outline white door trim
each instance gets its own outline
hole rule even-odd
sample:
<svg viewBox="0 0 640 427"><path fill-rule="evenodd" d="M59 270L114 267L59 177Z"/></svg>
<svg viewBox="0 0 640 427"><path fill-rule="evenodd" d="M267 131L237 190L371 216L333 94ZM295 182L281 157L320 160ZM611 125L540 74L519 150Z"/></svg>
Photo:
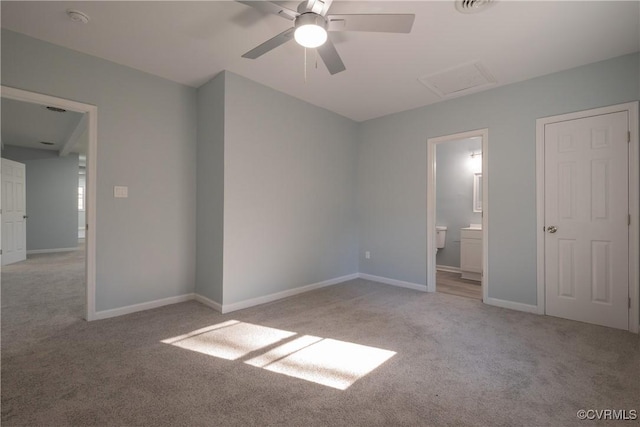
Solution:
<svg viewBox="0 0 640 427"><path fill-rule="evenodd" d="M639 126L639 115L638 102L622 104L543 118L536 119L536 180L537 192L536 196L537 212L537 310L538 314L545 314L545 295L544 234L542 230L544 223L544 129L547 124L619 112L627 112L629 117L630 138L629 149L629 207L631 218L631 224L629 228L629 296L631 300L631 306L629 310L629 331L637 334L639 330L639 322L640 268L639 264L640 244L640 207L639 138L638 134Z"/></svg>
<svg viewBox="0 0 640 427"><path fill-rule="evenodd" d="M481 129L427 139L427 256L427 292L436 292L436 248L435 238L436 216L436 144L475 137L482 137L482 171L483 175L482 192L482 206L483 210L482 221L482 234L483 268L482 283L483 302L488 303L489 270L488 231L489 206L488 199L488 186L489 178L488 159L489 151L488 128Z"/></svg>
<svg viewBox="0 0 640 427"><path fill-rule="evenodd" d="M96 277L96 207L97 149L97 107L92 105L6 86L0 86L2 97L9 99L61 108L71 111L87 114L89 134L89 141L87 153L86 202L86 222L89 227L86 233L86 297L85 320L96 320L95 311Z"/></svg>

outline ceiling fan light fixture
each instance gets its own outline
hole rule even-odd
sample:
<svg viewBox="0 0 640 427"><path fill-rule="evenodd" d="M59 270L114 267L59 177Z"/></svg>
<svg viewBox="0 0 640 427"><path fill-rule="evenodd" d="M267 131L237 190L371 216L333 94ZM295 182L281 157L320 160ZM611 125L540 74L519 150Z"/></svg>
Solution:
<svg viewBox="0 0 640 427"><path fill-rule="evenodd" d="M305 26L298 27L295 32L294 35L296 42L301 45L308 48L314 48L318 47L322 45L326 42L327 38L327 33L325 29L319 26L315 25L303 25Z"/></svg>
<svg viewBox="0 0 640 427"><path fill-rule="evenodd" d="M321 16L314 13L306 13L296 17L294 37L297 43L307 48L315 48L324 44L327 40L326 21Z"/></svg>

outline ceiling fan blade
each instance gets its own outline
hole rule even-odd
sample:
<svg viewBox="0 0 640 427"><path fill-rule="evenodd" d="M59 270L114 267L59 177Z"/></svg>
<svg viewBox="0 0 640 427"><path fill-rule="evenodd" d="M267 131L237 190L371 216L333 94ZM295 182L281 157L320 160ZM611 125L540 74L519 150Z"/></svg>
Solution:
<svg viewBox="0 0 640 427"><path fill-rule="evenodd" d="M287 8L282 7L276 4L269 1L245 1L235 0L238 2L254 8L266 14L273 14L284 18L290 20L294 20L299 14L297 12Z"/></svg>
<svg viewBox="0 0 640 427"><path fill-rule="evenodd" d="M346 70L346 68L339 55L333 43L330 39L328 39L324 44L317 48L318 53L322 59L331 75L333 75Z"/></svg>
<svg viewBox="0 0 640 427"><path fill-rule="evenodd" d="M378 32L405 33L410 33L415 19L415 14L332 14L327 17L328 25L327 31L355 31Z"/></svg>
<svg viewBox="0 0 640 427"><path fill-rule="evenodd" d="M242 55L242 57L251 59L255 59L270 51L283 44L291 40L293 36L295 29L293 28L289 28L276 36L270 39L253 49Z"/></svg>

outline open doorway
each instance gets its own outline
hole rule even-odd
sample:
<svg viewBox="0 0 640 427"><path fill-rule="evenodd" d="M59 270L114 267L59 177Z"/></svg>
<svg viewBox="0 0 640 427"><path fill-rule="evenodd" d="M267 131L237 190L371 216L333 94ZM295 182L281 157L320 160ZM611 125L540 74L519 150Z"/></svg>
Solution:
<svg viewBox="0 0 640 427"><path fill-rule="evenodd" d="M487 210L488 190L487 164L488 150L488 131L484 129L428 139L428 172L427 195L428 202L427 217L428 235L427 254L427 289L431 292L442 292L485 301L487 296L488 258L488 243L487 238L488 214Z"/></svg>
<svg viewBox="0 0 640 427"><path fill-rule="evenodd" d="M12 306L16 307L42 304L30 311L38 314L36 321L46 322L46 314L82 317L90 321L95 317L95 232L94 228L95 210L96 118L96 107L67 100L2 86L2 226L1 238L3 249L21 246L26 255L25 259L1 257L2 265L3 321ZM4 221L22 199L22 223L15 226ZM15 169L24 171L21 185L11 185Z"/></svg>

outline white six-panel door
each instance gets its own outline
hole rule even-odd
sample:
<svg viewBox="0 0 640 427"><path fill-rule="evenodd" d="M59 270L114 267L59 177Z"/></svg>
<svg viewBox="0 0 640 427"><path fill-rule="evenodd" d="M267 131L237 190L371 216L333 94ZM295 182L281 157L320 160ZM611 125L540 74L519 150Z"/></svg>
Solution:
<svg viewBox="0 0 640 427"><path fill-rule="evenodd" d="M8 160L3 158L1 167L2 175L2 265L6 265L27 259L26 258L26 224L25 197L26 193L25 174L25 165L14 161Z"/></svg>
<svg viewBox="0 0 640 427"><path fill-rule="evenodd" d="M622 329L628 329L629 261L628 139L629 119L626 111L544 125L544 202L545 300L546 314L581 321Z"/></svg>

